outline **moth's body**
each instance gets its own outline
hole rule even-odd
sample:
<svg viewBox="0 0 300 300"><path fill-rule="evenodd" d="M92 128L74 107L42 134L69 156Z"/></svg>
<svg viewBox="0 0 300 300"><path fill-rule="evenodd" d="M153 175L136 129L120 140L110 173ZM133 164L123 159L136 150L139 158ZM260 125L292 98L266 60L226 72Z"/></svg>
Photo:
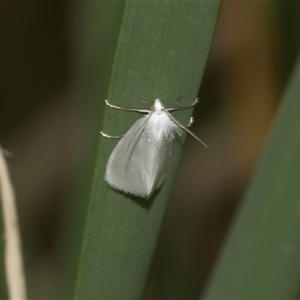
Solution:
<svg viewBox="0 0 300 300"><path fill-rule="evenodd" d="M191 133L189 130L184 127L173 118L163 106L159 99L156 99L152 110L137 110L131 109L131 111L136 111L148 114L137 120L120 140L112 152L107 163L105 178L106 182L112 187L123 192L146 198L149 198L155 190L159 188L163 182L168 162L172 152L172 142L176 135L182 128ZM114 108L121 109L120 107L114 106L106 102L110 106ZM111 137L106 135L102 133L104 136ZM177 109L169 109L170 111Z"/></svg>

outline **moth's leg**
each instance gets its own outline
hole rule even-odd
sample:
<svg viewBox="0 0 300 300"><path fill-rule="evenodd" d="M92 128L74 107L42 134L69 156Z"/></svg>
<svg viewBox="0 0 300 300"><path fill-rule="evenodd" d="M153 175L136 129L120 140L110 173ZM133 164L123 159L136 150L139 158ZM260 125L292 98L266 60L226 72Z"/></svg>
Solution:
<svg viewBox="0 0 300 300"><path fill-rule="evenodd" d="M105 137L108 138L117 139L122 137L126 134L124 134L117 136L113 136L106 134L105 133L101 131L100 134Z"/></svg>
<svg viewBox="0 0 300 300"><path fill-rule="evenodd" d="M199 101L199 100L197 97L194 102L190 105L185 107L171 108L166 108L166 110L171 112L173 111L184 110L194 107Z"/></svg>
<svg viewBox="0 0 300 300"><path fill-rule="evenodd" d="M108 100L105 100L106 105L112 108L118 109L120 110L131 111L143 113L150 113L150 111L148 110L136 109L124 108L117 106L114 105L108 102Z"/></svg>
<svg viewBox="0 0 300 300"><path fill-rule="evenodd" d="M194 118L192 117L191 116L189 123L185 126L187 127L191 127L191 126L194 122Z"/></svg>

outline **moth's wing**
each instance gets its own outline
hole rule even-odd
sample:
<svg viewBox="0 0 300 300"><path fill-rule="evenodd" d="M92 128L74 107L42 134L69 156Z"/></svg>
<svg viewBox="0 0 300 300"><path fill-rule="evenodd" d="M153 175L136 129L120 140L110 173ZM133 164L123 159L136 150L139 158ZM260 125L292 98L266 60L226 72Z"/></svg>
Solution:
<svg viewBox="0 0 300 300"><path fill-rule="evenodd" d="M152 159L148 160L151 164L149 167L147 174L148 174L148 181L149 183L147 187L147 197L149 198L154 191L160 187L164 180L166 171L168 164L172 151L172 140L168 140L164 139L165 140L160 141L159 145L152 144L148 147L148 151L147 156Z"/></svg>
<svg viewBox="0 0 300 300"><path fill-rule="evenodd" d="M105 179L109 185L119 190L141 197L149 197L163 182L168 161L171 154L172 146L172 141L163 140L158 143L150 139L146 129L148 116L137 120L119 142L110 155L107 165Z"/></svg>

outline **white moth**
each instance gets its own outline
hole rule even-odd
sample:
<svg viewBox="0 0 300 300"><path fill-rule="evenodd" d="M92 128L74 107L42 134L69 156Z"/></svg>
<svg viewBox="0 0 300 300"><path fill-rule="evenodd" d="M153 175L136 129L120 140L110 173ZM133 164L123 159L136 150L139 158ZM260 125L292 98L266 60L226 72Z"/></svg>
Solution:
<svg viewBox="0 0 300 300"><path fill-rule="evenodd" d="M147 114L143 117L138 119L124 135L116 137L101 132L102 135L109 138L118 138L122 137L110 155L106 168L105 181L113 188L140 197L149 198L155 190L159 188L163 182L168 162L172 152L172 142L182 129L190 134L207 148L206 144L203 142L184 126L177 121L169 112L178 110L182 110L191 108L198 102L197 98L192 105L186 107L174 108L165 108L157 98L149 110L129 109L119 107L111 104L105 99L106 105L112 108L143 113ZM187 127L193 123L192 117Z"/></svg>

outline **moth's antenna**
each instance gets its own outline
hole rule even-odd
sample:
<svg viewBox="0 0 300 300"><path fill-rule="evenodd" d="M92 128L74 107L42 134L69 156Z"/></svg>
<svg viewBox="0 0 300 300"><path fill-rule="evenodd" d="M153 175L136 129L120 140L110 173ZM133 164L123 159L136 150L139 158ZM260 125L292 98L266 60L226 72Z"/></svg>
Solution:
<svg viewBox="0 0 300 300"><path fill-rule="evenodd" d="M187 132L197 140L204 146L207 148L210 148L207 145L194 134L188 129L179 122L165 109L163 109L170 118L181 128Z"/></svg>

